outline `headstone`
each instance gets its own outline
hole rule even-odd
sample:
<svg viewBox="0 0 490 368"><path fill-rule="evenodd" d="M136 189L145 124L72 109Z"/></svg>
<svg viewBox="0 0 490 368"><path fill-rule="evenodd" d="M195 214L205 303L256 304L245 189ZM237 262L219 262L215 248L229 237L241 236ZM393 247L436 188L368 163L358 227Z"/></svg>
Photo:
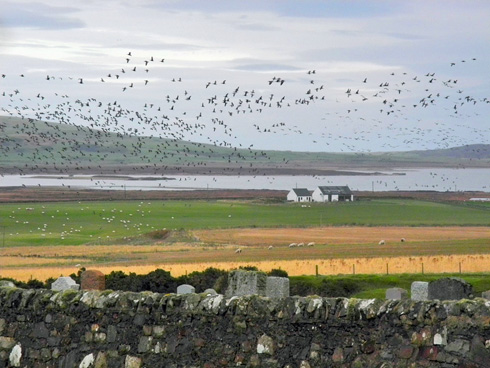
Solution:
<svg viewBox="0 0 490 368"><path fill-rule="evenodd" d="M482 298L489 300L490 300L490 290L482 292Z"/></svg>
<svg viewBox="0 0 490 368"><path fill-rule="evenodd" d="M386 290L386 299L391 300L398 300L407 299L408 297L408 291L402 288L390 288Z"/></svg>
<svg viewBox="0 0 490 368"><path fill-rule="evenodd" d="M428 282L418 281L416 281L411 284L411 299L415 301L424 301L429 300L428 295Z"/></svg>
<svg viewBox="0 0 490 368"><path fill-rule="evenodd" d="M105 275L101 272L97 270L85 270L81 275L81 290L105 290Z"/></svg>
<svg viewBox="0 0 490 368"><path fill-rule="evenodd" d="M473 297L473 290L472 285L468 283L464 280L460 278L452 277L450 278L443 278L430 282L428 286L428 296L430 300L438 299L439 300L458 300Z"/></svg>
<svg viewBox="0 0 490 368"><path fill-rule="evenodd" d="M257 271L250 271L236 270L229 273L228 278L228 285L225 296L229 297L234 296L253 295L257 295L266 296L266 291L267 277L265 273Z"/></svg>
<svg viewBox="0 0 490 368"><path fill-rule="evenodd" d="M207 289L203 292L203 293L207 295L217 295L217 292L213 289L209 288Z"/></svg>
<svg viewBox="0 0 490 368"><path fill-rule="evenodd" d="M79 290L80 286L70 277L59 277L58 279L51 284L51 289L57 291L61 291L70 289L75 290Z"/></svg>
<svg viewBox="0 0 490 368"><path fill-rule="evenodd" d="M12 281L4 280L0 280L0 287L15 287L15 285Z"/></svg>
<svg viewBox="0 0 490 368"><path fill-rule="evenodd" d="M192 285L186 284L182 284L177 287L177 294L186 294L195 293L195 289Z"/></svg>
<svg viewBox="0 0 490 368"><path fill-rule="evenodd" d="M268 276L266 282L266 296L272 298L285 298L290 296L290 285L289 278L285 277L276 277Z"/></svg>

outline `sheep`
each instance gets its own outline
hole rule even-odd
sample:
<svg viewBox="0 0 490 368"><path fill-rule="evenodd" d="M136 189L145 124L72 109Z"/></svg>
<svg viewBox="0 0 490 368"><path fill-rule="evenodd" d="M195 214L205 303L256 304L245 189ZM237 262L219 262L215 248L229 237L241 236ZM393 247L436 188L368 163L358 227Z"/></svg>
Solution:
<svg viewBox="0 0 490 368"><path fill-rule="evenodd" d="M405 242L407 240L405 238L401 238L400 240L401 242Z"/></svg>
<svg viewBox="0 0 490 368"><path fill-rule="evenodd" d="M293 243L289 244L289 246L290 248L295 247L298 245L296 243Z"/></svg>
<svg viewBox="0 0 490 368"><path fill-rule="evenodd" d="M273 246L271 244L268 248L269 250L273 249Z"/></svg>
<svg viewBox="0 0 490 368"><path fill-rule="evenodd" d="M384 245L385 244L385 240L380 240L378 244L379 245Z"/></svg>
<svg viewBox="0 0 490 368"><path fill-rule="evenodd" d="M302 242L300 243L298 243L297 246L300 247L304 246L304 243Z"/></svg>
<svg viewBox="0 0 490 368"><path fill-rule="evenodd" d="M240 253L243 251L239 248L235 250L235 253Z"/></svg>
<svg viewBox="0 0 490 368"><path fill-rule="evenodd" d="M306 245L309 246L313 246L316 244L314 242L310 242Z"/></svg>

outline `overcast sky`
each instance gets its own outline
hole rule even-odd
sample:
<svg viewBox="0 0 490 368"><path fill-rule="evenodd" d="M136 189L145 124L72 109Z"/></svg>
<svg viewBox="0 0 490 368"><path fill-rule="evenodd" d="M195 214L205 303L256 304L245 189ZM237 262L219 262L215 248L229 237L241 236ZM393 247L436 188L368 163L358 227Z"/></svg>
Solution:
<svg viewBox="0 0 490 368"><path fill-rule="evenodd" d="M302 151L361 152L442 148L489 142L490 90L490 1L324 1L140 0L70 1L63 0L11 1L0 0L0 106L2 115L37 117L118 131L184 139L221 145ZM108 103L118 108L107 111Z"/></svg>

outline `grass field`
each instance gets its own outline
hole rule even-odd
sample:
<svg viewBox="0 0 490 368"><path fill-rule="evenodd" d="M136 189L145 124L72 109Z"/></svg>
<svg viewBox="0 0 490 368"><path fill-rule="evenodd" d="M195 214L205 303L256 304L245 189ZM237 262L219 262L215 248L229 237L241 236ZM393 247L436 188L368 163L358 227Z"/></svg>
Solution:
<svg viewBox="0 0 490 368"><path fill-rule="evenodd" d="M380 199L369 201L360 201L349 203L311 204L307 205L293 204L269 204L233 201L154 201L148 202L126 201L53 203L3 204L0 208L0 219L1 242L2 247L21 246L100 244L131 244L137 238L152 231L162 229L221 229L238 228L281 227L356 226L490 226L490 206L478 206L395 199ZM151 243L151 239L147 239L147 244Z"/></svg>
<svg viewBox="0 0 490 368"><path fill-rule="evenodd" d="M27 280L32 277L44 279L74 272L81 266L99 269L107 273L117 269L127 272L147 273L157 268L166 269L176 276L210 267L229 269L252 264L266 271L275 268L282 268L292 275L314 274L317 266L321 274L381 273L456 272L490 272L490 206L459 203L438 203L414 200L390 199L377 199L350 203L315 204L265 203L249 201L127 201L3 204L0 208L0 243L0 276ZM291 242L315 242L315 247L289 248ZM165 228L171 230L168 237L161 239L156 231ZM243 253L234 253L239 246ZM384 245L377 244L382 239L386 241Z"/></svg>

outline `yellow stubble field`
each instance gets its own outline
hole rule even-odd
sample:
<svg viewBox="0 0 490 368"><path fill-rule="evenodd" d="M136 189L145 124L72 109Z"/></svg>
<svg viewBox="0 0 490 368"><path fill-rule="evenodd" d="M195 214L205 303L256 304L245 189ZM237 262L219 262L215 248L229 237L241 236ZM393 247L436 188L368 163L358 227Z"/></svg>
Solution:
<svg viewBox="0 0 490 368"><path fill-rule="evenodd" d="M0 276L24 280L35 278L42 280L76 272L80 267L95 268L105 273L117 270L145 274L157 268L165 269L176 276L213 267L227 270L251 264L265 271L280 267L291 275L314 274L317 267L320 274L420 273L469 272L490 272L490 228L486 227L323 227L319 228L281 229L242 229L197 231L193 232L199 242L187 243L144 245L108 245L39 247L19 247L0 249ZM315 246L289 247L290 243L305 243L314 242ZM384 240L385 244L379 245L379 240ZM241 252L235 253L239 247Z"/></svg>

